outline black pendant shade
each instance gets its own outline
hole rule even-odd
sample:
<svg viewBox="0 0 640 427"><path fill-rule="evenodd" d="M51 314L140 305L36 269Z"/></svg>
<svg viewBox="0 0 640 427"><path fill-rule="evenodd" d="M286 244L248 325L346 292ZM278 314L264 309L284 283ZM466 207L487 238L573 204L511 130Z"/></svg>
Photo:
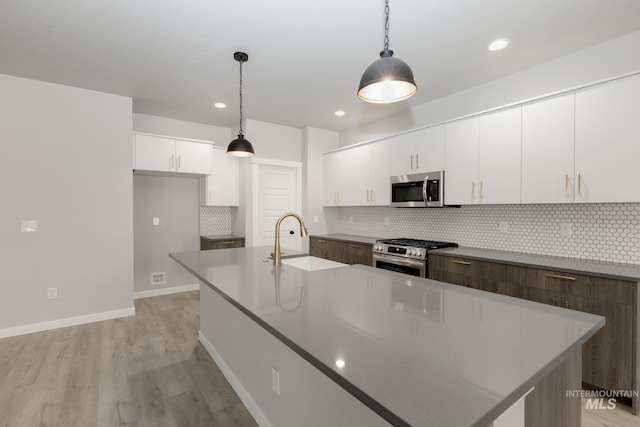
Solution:
<svg viewBox="0 0 640 427"><path fill-rule="evenodd" d="M243 52L234 52L234 59L239 62L240 66L239 68L240 72L239 89L240 111L239 130L238 138L234 140L228 145L227 154L228 155L236 157L253 157L255 154L252 144L244 138L242 125L243 119L243 101L242 82L243 84L242 76L242 64L248 60L248 55Z"/></svg>
<svg viewBox="0 0 640 427"><path fill-rule="evenodd" d="M393 50L385 49L380 54L380 58L372 63L364 72L361 79L358 91L358 97L365 101L373 103L391 103L401 101L410 97L417 92L417 88L411 68L403 61L397 58L393 57Z"/></svg>
<svg viewBox="0 0 640 427"><path fill-rule="evenodd" d="M237 139L233 140L229 145L227 150L227 154L232 156L239 157L251 157L255 155L255 153L252 145L249 141L245 139L243 134L239 134Z"/></svg>
<svg viewBox="0 0 640 427"><path fill-rule="evenodd" d="M385 23L384 46L383 50L380 54L380 59L376 60L366 69L361 78L357 94L359 98L367 102L374 103L391 103L405 100L417 92L417 86L411 69L404 61L393 57L393 51L389 49L389 0L385 0Z"/></svg>

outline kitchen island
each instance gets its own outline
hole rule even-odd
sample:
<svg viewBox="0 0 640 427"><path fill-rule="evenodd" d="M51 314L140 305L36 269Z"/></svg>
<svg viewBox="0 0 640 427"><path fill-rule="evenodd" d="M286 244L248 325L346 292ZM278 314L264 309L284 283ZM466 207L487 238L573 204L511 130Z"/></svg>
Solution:
<svg viewBox="0 0 640 427"><path fill-rule="evenodd" d="M583 343L604 325L604 317L592 315L358 265L308 271L289 265L274 267L268 257L272 247L255 247L171 254L172 258L201 280L201 341L260 425L429 426L482 426L499 425L502 413L513 414L531 389L547 394L532 400L530 411L557 414L559 425L579 425L580 398L565 397L565 392L580 388L580 350ZM565 385L552 400L548 378ZM570 399L568 413L556 410ZM501 425L516 425L507 420Z"/></svg>

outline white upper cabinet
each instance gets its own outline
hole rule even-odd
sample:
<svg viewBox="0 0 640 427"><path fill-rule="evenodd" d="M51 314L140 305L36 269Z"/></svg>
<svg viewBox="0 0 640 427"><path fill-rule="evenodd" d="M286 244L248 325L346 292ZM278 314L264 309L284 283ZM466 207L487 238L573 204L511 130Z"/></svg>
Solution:
<svg viewBox="0 0 640 427"><path fill-rule="evenodd" d="M236 157L228 156L225 149L217 148L213 148L211 162L211 174L203 178L205 186L204 191L204 205L209 206L238 206L238 162Z"/></svg>
<svg viewBox="0 0 640 427"><path fill-rule="evenodd" d="M419 130L415 132L416 148L416 167L418 173L439 171L444 170L444 157L445 135L445 125L439 125Z"/></svg>
<svg viewBox="0 0 640 427"><path fill-rule="evenodd" d="M343 150L324 154L323 159L324 191L323 201L324 206L346 206L353 205L353 183L354 179L352 150Z"/></svg>
<svg viewBox="0 0 640 427"><path fill-rule="evenodd" d="M135 133L134 138L134 170L139 171L144 171L164 173L171 172L189 174L209 175L211 171L211 154L212 144L205 142L199 142L154 135Z"/></svg>
<svg viewBox="0 0 640 427"><path fill-rule="evenodd" d="M574 202L574 92L524 105L522 111L522 203L565 203Z"/></svg>
<svg viewBox="0 0 640 427"><path fill-rule="evenodd" d="M344 151L350 151L353 163L353 195L352 204L358 206L370 205L381 206L388 206L390 203L390 164L391 146L392 144L390 140L383 140L375 143L358 146Z"/></svg>
<svg viewBox="0 0 640 427"><path fill-rule="evenodd" d="M507 204L520 203L521 199L521 106L479 116L479 185L477 202L485 204ZM444 176L446 185L448 177Z"/></svg>
<svg viewBox="0 0 640 427"><path fill-rule="evenodd" d="M444 178L445 192L444 202L449 205L520 203L521 137L521 108L518 107L447 123L445 127L445 174Z"/></svg>
<svg viewBox="0 0 640 427"><path fill-rule="evenodd" d="M444 166L444 125L439 125L399 135L392 138L391 168L390 175L394 176L436 171L442 170Z"/></svg>
<svg viewBox="0 0 640 427"><path fill-rule="evenodd" d="M176 164L175 171L177 172L195 174L202 174L209 175L211 172L211 160L212 148L211 144L205 143L201 143L176 139Z"/></svg>
<svg viewBox="0 0 640 427"><path fill-rule="evenodd" d="M452 122L445 124L445 167L444 184L445 192L444 203L451 205L465 205L478 203L478 171L479 149L479 138L478 117L472 117L467 119Z"/></svg>
<svg viewBox="0 0 640 427"><path fill-rule="evenodd" d="M575 202L640 202L640 76L636 75L585 89L576 92L575 111Z"/></svg>
<svg viewBox="0 0 640 427"><path fill-rule="evenodd" d="M141 134L134 134L135 154L135 159L134 168L137 170L143 170L167 172L174 171L175 165L175 139Z"/></svg>

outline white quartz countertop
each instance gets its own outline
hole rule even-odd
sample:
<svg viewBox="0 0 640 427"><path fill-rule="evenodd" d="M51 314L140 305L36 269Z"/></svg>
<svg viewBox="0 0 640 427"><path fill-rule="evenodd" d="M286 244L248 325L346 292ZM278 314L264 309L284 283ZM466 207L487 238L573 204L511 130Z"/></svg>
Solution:
<svg viewBox="0 0 640 427"><path fill-rule="evenodd" d="M236 307L342 387L393 425L434 427L451 426L486 426L515 402L605 324L602 317L359 265L309 271L290 265L274 268L271 261L264 262L272 250L271 246L177 253L170 256Z"/></svg>

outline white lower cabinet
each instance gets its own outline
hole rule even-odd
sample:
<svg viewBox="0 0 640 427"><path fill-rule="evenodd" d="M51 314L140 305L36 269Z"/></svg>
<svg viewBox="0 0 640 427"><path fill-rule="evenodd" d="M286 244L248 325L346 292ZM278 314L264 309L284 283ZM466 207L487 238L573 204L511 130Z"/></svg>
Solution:
<svg viewBox="0 0 640 427"><path fill-rule="evenodd" d="M211 143L193 141L157 135L134 133L134 170L164 173L178 173L202 175L209 175L211 171Z"/></svg>
<svg viewBox="0 0 640 427"><path fill-rule="evenodd" d="M574 92L563 95L523 105L522 116L522 203L569 203L574 201Z"/></svg>
<svg viewBox="0 0 640 427"><path fill-rule="evenodd" d="M201 200L201 205L208 206L238 206L238 165L237 158L226 155L226 149L216 148L212 148L211 165L211 174L200 179L204 182L203 200Z"/></svg>
<svg viewBox="0 0 640 427"><path fill-rule="evenodd" d="M603 203L640 202L640 168L638 164L640 157L640 76L637 75L577 91L575 97L575 202L599 202Z"/></svg>

